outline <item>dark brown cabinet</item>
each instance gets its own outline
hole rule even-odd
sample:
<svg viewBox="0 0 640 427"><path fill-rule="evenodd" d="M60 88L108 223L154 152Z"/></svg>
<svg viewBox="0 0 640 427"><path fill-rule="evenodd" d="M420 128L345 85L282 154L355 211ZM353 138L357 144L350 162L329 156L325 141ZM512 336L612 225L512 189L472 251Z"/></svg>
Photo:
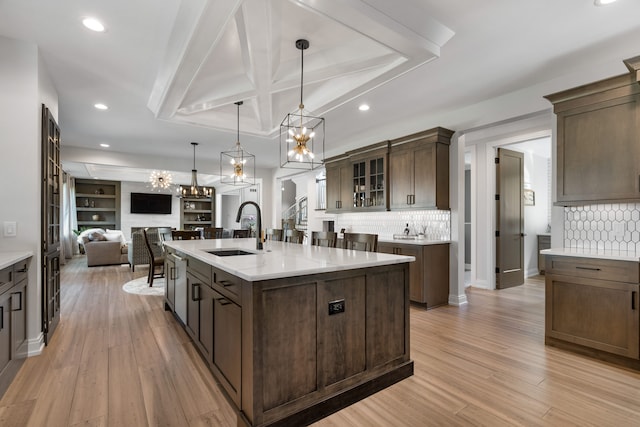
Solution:
<svg viewBox="0 0 640 427"><path fill-rule="evenodd" d="M449 145L453 131L442 128L435 128L430 130L410 135L390 141L389 165L390 201L390 209L449 209Z"/></svg>
<svg viewBox="0 0 640 427"><path fill-rule="evenodd" d="M342 157L340 160L327 160L326 167L326 201L327 199L326 211L336 213L348 211L352 209L353 193L351 190L351 163Z"/></svg>
<svg viewBox="0 0 640 427"><path fill-rule="evenodd" d="M326 174L327 213L335 213L361 211L379 211L388 209L388 141L354 150L342 155L325 160Z"/></svg>
<svg viewBox="0 0 640 427"><path fill-rule="evenodd" d="M13 265L0 270L0 398L17 372L28 353L27 320L27 302L28 269L30 257Z"/></svg>
<svg viewBox="0 0 640 427"><path fill-rule="evenodd" d="M599 202L632 201L640 200L640 114L640 89L635 72L611 78L546 96L553 104L557 119L557 203L563 205Z"/></svg>
<svg viewBox="0 0 640 427"><path fill-rule="evenodd" d="M353 158L351 162L352 173L351 176L351 185L353 197L352 204L353 210L386 210L388 205L387 200L387 158L388 150L386 142L382 148L374 150L366 155L361 155Z"/></svg>
<svg viewBox="0 0 640 427"><path fill-rule="evenodd" d="M0 295L0 375L10 362L11 358L11 335L10 331L11 305L11 297L9 293Z"/></svg>
<svg viewBox="0 0 640 427"><path fill-rule="evenodd" d="M212 361L213 365L221 374L223 386L236 404L239 404L241 379L241 317L242 311L240 306L221 294L212 290L212 304L213 344Z"/></svg>
<svg viewBox="0 0 640 427"><path fill-rule="evenodd" d="M592 350L638 360L640 351L640 317L638 303L638 294L640 290L638 262L557 256L549 256L546 262L545 329L545 337L548 344L568 343L588 354L595 354Z"/></svg>
<svg viewBox="0 0 640 427"><path fill-rule="evenodd" d="M419 245L396 242L378 242L378 252L402 255L414 256L416 260L409 264L409 276L410 300L425 305L428 309L448 303L449 289L449 244Z"/></svg>

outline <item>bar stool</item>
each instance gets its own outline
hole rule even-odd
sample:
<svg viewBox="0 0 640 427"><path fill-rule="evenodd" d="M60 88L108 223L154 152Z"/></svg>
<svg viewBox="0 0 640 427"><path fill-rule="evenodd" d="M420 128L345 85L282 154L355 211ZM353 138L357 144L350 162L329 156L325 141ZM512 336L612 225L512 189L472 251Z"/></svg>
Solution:
<svg viewBox="0 0 640 427"><path fill-rule="evenodd" d="M311 245L328 247L335 248L337 243L337 233L333 232L320 232L312 231Z"/></svg>
<svg viewBox="0 0 640 427"><path fill-rule="evenodd" d="M356 233L344 233L343 242L343 248L364 251L373 252L377 251L378 234Z"/></svg>

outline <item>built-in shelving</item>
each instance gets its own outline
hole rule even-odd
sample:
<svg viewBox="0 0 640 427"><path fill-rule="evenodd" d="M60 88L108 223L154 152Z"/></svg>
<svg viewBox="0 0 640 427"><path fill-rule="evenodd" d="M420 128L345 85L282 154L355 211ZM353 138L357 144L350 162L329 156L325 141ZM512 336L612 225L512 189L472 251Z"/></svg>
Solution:
<svg viewBox="0 0 640 427"><path fill-rule="evenodd" d="M88 180L76 179L76 214L78 229L83 230L89 228L120 229L120 182L116 181L92 180Z"/></svg>
<svg viewBox="0 0 640 427"><path fill-rule="evenodd" d="M181 199L181 217L180 215L181 229L185 230L194 229L200 227L213 227L215 220L215 206L214 208L215 195L210 198L189 198L185 197Z"/></svg>

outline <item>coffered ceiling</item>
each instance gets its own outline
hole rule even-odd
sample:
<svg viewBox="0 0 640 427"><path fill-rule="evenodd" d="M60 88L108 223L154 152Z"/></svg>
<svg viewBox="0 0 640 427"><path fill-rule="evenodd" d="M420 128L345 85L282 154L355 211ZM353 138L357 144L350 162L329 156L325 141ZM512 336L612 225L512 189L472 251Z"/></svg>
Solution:
<svg viewBox="0 0 640 427"><path fill-rule="evenodd" d="M256 155L258 168L278 168L278 128L283 116L297 108L300 100L300 53L294 41L304 37L311 45L304 53L304 103L307 110L326 119L326 150L328 155L439 125L460 131L550 108L542 95L626 72L622 59L640 54L640 1L623 0L606 7L595 7L592 0L539 0L534 2L450 0L127 0L0 0L0 35L36 44L59 96L59 123L62 130L64 166L78 176L95 176L106 179L138 180L154 167L188 174L192 166L191 140L199 142L197 167L204 175L217 173L219 151L231 148L236 140L236 101L245 101L240 110L240 137L242 145ZM89 15L104 21L105 33L91 33L80 24L81 18ZM99 101L110 107L102 112L92 107ZM371 105L367 113L357 110L361 102Z"/></svg>

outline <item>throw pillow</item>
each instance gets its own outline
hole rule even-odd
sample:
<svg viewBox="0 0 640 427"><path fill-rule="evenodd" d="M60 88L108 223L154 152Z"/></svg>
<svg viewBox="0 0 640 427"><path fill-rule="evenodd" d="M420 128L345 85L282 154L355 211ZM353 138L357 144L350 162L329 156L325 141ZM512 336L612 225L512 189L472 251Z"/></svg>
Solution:
<svg viewBox="0 0 640 427"><path fill-rule="evenodd" d="M105 241L107 240L105 236L101 233L97 232L93 232L88 235L89 240L92 241Z"/></svg>

